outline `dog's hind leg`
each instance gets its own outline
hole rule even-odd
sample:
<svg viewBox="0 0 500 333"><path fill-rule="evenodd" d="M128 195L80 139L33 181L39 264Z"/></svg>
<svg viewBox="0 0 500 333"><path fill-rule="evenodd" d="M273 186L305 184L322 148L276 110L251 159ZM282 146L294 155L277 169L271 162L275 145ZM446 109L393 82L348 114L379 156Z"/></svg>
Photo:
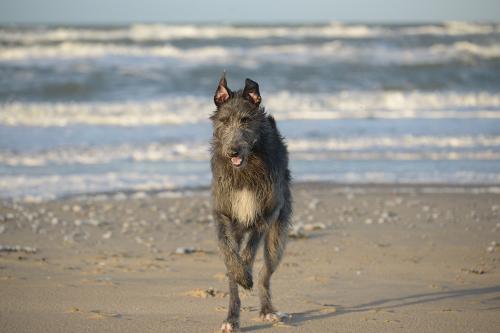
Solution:
<svg viewBox="0 0 500 333"><path fill-rule="evenodd" d="M261 304L261 310L260 314L262 319L270 321L278 321L284 319L285 315L276 311L272 304L271 298L270 283L271 276L277 268L281 260L285 248L288 235L288 219L282 219L282 215L277 220L272 223L265 237L264 246L264 265L259 275L259 296Z"/></svg>

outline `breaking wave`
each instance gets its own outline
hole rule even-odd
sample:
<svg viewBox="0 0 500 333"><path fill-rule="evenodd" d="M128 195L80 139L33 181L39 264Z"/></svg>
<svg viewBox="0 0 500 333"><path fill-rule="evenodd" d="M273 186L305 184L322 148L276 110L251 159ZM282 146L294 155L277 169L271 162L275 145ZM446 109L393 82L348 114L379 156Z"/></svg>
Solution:
<svg viewBox="0 0 500 333"><path fill-rule="evenodd" d="M445 36L480 35L496 33L500 33L500 24L486 24L463 22L448 22L437 24L414 26L347 24L336 22L321 25L301 25L293 26L287 25L265 26L207 25L195 25L191 24L179 25L155 24L136 24L126 27L103 28L97 27L42 27L27 29L0 28L0 42L21 42L25 44L48 42L77 41L105 41L120 40L143 41L169 41L183 39L209 39L232 38L250 39L283 38L295 39L308 38L358 38L389 37L397 35L409 36L422 35Z"/></svg>
<svg viewBox="0 0 500 333"><path fill-rule="evenodd" d="M293 159L302 160L325 160L329 159L342 160L500 160L500 136L421 136L408 135L395 137L364 137L313 139L291 139L287 140L289 150ZM52 165L79 165L106 164L119 161L146 162L188 161L208 161L209 157L208 144L205 142L191 143L151 143L143 146L126 144L115 146L83 147L72 147L27 153L22 153L11 151L0 151L0 164L10 166L38 167Z"/></svg>
<svg viewBox="0 0 500 333"><path fill-rule="evenodd" d="M28 65L58 61L68 61L84 59L106 60L116 62L120 59L127 59L134 58L163 61L167 60L188 66L193 66L211 64L236 64L248 67L254 67L267 63L297 64L320 60L324 63L346 62L351 63L358 62L376 65L398 64L405 65L441 64L453 61L468 61L476 59L500 59L500 44L481 44L464 41L460 41L450 44L436 44L426 47L400 48L380 44L376 46L364 45L350 45L340 41L331 41L319 44L298 43L277 45L268 44L253 47L231 46L223 46L219 45L187 48L181 48L169 44L157 46L122 45L107 43L83 43L66 41L56 45L36 45L4 47L0 49L0 62L13 62L20 64Z"/></svg>
<svg viewBox="0 0 500 333"><path fill-rule="evenodd" d="M348 91L332 94L296 94L289 91L283 91L271 94L264 100L267 110L280 120L321 119L466 119L478 118L500 119L500 94L490 93L470 93L447 92L439 93L386 91L382 92L360 92ZM163 100L91 103L44 103L16 102L0 104L0 124L10 126L65 126L75 124L129 126L194 123L207 121L208 116L213 109L212 102L199 96L173 96Z"/></svg>

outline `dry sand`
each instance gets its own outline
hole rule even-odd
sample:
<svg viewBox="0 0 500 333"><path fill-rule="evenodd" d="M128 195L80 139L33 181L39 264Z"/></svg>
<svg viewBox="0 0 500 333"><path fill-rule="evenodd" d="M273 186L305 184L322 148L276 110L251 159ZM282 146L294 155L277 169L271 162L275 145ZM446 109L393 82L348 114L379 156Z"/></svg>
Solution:
<svg viewBox="0 0 500 333"><path fill-rule="evenodd" d="M279 310L293 315L285 324L274 325L258 322L258 300L255 291L242 293L241 327L243 332L500 332L500 246L500 194L487 187L357 186L346 187L324 184L301 184L294 187L296 232L306 237L291 240L281 266L273 278L274 301ZM0 287L0 332L216 332L225 316L228 297L223 263L217 252L208 191L200 190L187 193L123 194L99 195L39 203L0 202ZM175 254L178 247L185 247L187 254ZM262 263L259 252L255 273Z"/></svg>

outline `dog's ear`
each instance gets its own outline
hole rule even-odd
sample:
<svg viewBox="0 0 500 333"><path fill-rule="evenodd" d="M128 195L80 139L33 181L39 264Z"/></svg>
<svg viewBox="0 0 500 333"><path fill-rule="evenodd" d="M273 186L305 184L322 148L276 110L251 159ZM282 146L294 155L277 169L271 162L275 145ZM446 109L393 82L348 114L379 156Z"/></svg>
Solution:
<svg viewBox="0 0 500 333"><path fill-rule="evenodd" d="M256 105L259 105L261 101L261 98L259 90L259 86L256 82L252 80L247 78L245 81L245 87L243 91L243 97L250 101L252 103Z"/></svg>
<svg viewBox="0 0 500 333"><path fill-rule="evenodd" d="M232 95L232 94L231 90L227 87L227 83L225 75L225 71L222 75L220 80L216 92L215 90L214 101L215 105L218 107L227 101Z"/></svg>

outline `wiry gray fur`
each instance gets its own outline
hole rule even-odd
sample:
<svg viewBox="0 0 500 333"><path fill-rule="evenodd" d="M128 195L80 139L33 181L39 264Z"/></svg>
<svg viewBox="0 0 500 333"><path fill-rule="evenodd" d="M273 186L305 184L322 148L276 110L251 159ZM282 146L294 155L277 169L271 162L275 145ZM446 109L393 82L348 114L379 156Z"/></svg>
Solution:
<svg viewBox="0 0 500 333"><path fill-rule="evenodd" d="M219 245L228 273L230 295L228 316L222 327L222 332L231 332L239 328L240 299L238 293L238 284L247 290L253 288L252 267L260 241L264 238L264 264L259 275L258 288L261 305L261 316L268 318L276 312L271 302L270 285L270 278L281 260L286 244L292 207L287 148L272 116L268 115L260 104L261 99L258 84L247 78L244 90L233 92L227 87L225 76L220 81L214 97L217 109L210 118L213 122L213 137L211 149L211 165L213 176L212 187L213 211L217 226L217 233ZM242 158L241 166L235 166L230 157Z"/></svg>

